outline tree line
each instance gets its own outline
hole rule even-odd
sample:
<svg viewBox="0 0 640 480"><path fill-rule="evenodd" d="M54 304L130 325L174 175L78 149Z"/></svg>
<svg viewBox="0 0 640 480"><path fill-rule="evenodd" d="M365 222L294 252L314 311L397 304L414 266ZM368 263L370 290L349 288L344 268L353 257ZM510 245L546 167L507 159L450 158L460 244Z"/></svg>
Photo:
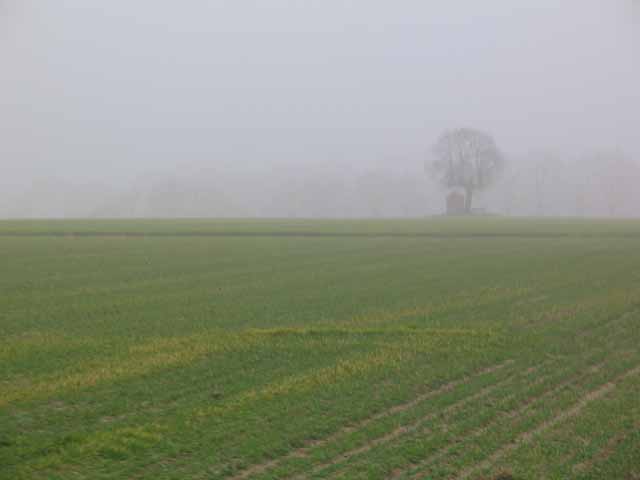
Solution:
<svg viewBox="0 0 640 480"><path fill-rule="evenodd" d="M184 169L140 177L129 185L75 185L67 180L51 178L35 183L32 189L12 197L6 196L0 206L0 217L277 217L302 218L325 217L419 217L442 214L445 210L447 193L456 191L463 195L465 213L471 213L475 207L494 214L521 216L587 216L640 217L640 166L631 156L616 148L608 148L569 155L550 149L533 150L523 154L505 153L491 135L474 128L460 128L446 131L419 155L413 154L381 161L374 166L361 162L357 164L291 165L277 169L267 165L262 169L217 168L214 160L205 168Z"/></svg>

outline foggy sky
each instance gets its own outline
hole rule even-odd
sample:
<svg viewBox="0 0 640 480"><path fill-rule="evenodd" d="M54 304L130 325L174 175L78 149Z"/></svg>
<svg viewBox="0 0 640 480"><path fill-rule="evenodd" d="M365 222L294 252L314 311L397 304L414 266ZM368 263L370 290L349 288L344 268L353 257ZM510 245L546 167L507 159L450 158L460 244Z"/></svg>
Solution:
<svg viewBox="0 0 640 480"><path fill-rule="evenodd" d="M349 171L379 167L419 173L432 144L445 128L473 126L490 132L506 152L524 152L541 147L566 152L581 152L599 148L618 148L640 158L640 33L640 11L637 0L441 0L187 0L0 0L0 186L6 195L27 191L37 196L37 184L52 178L65 184L94 185L122 189L158 172L211 171L247 175L247 182L282 182L288 169L330 169Z"/></svg>

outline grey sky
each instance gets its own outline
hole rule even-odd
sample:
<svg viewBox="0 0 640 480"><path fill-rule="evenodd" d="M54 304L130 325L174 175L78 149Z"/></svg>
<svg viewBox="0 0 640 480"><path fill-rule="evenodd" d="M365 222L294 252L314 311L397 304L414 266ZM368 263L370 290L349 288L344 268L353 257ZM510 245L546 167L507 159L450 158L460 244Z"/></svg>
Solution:
<svg viewBox="0 0 640 480"><path fill-rule="evenodd" d="M613 145L639 155L640 95L640 12L633 0L440 0L207 0L0 0L0 147L0 187L12 189L28 186L33 179L54 176L80 182L126 183L150 171L169 171L202 166L250 171L276 165L361 165L385 163L407 170L419 168L425 154L441 130L465 124L490 131L508 152L551 147L565 152Z"/></svg>

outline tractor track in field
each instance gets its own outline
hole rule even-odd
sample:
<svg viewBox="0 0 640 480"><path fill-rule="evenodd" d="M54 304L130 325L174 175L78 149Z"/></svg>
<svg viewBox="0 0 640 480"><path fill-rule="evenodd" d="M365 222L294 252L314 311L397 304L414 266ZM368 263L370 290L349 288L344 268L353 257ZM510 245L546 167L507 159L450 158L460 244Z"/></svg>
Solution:
<svg viewBox="0 0 640 480"><path fill-rule="evenodd" d="M615 435L610 439L607 442L599 451L590 458L577 464L572 467L573 473L584 473L592 470L595 465L606 461L615 453L616 447L625 441L632 431L625 431ZM640 422L636 422L631 430L636 430L640 429Z"/></svg>
<svg viewBox="0 0 640 480"><path fill-rule="evenodd" d="M602 361L588 367L581 372L576 374L536 396L525 399L518 409L502 414L499 418L495 418L488 424L471 432L471 433L464 438L476 438L480 437L501 420L506 418L511 419L521 416L536 403L555 394L573 383L578 379L586 376L601 369L606 363L606 361ZM393 479L397 478L411 470L422 468L435 462L442 458L454 448L452 447L445 447L422 461L405 468L399 469L395 472L389 478ZM412 479L424 479L431 472L418 471L408 477ZM613 341L611 338L606 346L602 346L599 350L606 351L608 346ZM539 383L544 379L540 379L534 383ZM640 371L640 365L636 368Z"/></svg>
<svg viewBox="0 0 640 480"><path fill-rule="evenodd" d="M311 441L306 445L278 458L252 466L228 478L228 480L243 480L252 476L260 474L276 467L284 461L295 458L307 457L311 449L324 446L338 439L343 436L360 430L377 421L411 409L423 402L431 398L447 393L477 377L493 373L513 363L515 361L510 359L503 362L485 368L470 375L466 375L459 379L451 381L433 390L426 392L407 402L393 406L374 415L364 419L352 425L346 426L325 438Z"/></svg>
<svg viewBox="0 0 640 480"><path fill-rule="evenodd" d="M590 369L576 375L572 375L568 378L560 383L552 386L539 394L528 398L521 402L519 407L508 412L500 413L486 424L482 426L464 434L465 440L472 439L476 439L486 434L490 429L501 421L507 419L513 419L522 417L534 404L554 395L575 382L589 373ZM414 469L420 469L433 463L443 458L457 446L457 444L442 448L421 462L403 470L398 472L390 477L394 479L399 477L408 471ZM427 478L431 471L418 471L409 476L412 480L424 479ZM601 362L596 366L601 367L606 362ZM542 378L536 383L538 384L545 380Z"/></svg>
<svg viewBox="0 0 640 480"><path fill-rule="evenodd" d="M520 442L515 446L491 461L491 465L520 445L529 441L537 434L550 428L568 418L578 415L584 406L575 412L575 407L579 405L586 399L588 403L605 395L614 388L616 383L626 378L640 373L640 364L624 373L619 375L613 380L605 383L595 390L588 393L570 409L543 423L534 429L523 433L519 436ZM501 419L506 418L515 418L520 416L530 409L533 404L553 395L570 385L576 380L602 368L606 364L605 360L589 367L539 395L530 398L516 410L502 414L499 419L495 419L489 424L472 432L467 438L476 438L481 436ZM453 447L444 449L424 460L407 468L396 471L390 478L394 479L406 473L410 470L428 465L444 457ZM417 472L410 476L411 479L426 479L429 472ZM468 475L472 474L487 467L487 466L468 467L462 474L469 470L474 469ZM454 477L461 480L469 477ZM616 322L621 318L617 318L612 321ZM590 398L596 393L596 398ZM603 345L602 350L607 349ZM487 458L484 463L489 461Z"/></svg>
<svg viewBox="0 0 640 480"><path fill-rule="evenodd" d="M510 359L503 362L487 367L472 374L466 375L459 379L451 381L433 390L428 391L407 402L396 405L355 423L344 427L324 438L310 441L304 446L296 449L286 454L270 460L250 466L233 475L227 477L227 480L244 480L264 473L279 466L283 462L297 458L307 458L312 450L323 447L344 436L361 430L377 421L409 410L427 400L449 392L479 376L493 373L513 363L515 361ZM347 458L340 461L340 457L324 464L313 469L316 473L332 465L340 463L354 456L365 452L380 444L386 443L408 432L405 425L384 436L385 440L377 439L373 445L365 445L351 451ZM625 312L602 323L590 327L580 332L579 337L582 339L590 336L597 330L609 327L622 321L635 312L634 310ZM537 370L539 366L529 367L525 374ZM305 478L303 474L295 477L295 479Z"/></svg>
<svg viewBox="0 0 640 480"><path fill-rule="evenodd" d="M294 476L292 480L301 480L319 473L324 470L331 467L348 461L358 455L363 454L378 446L392 441L402 436L413 432L419 429L422 424L434 418L454 412L468 402L476 400L489 395L492 391L511 380L514 376L519 375L525 377L535 372L545 365L553 363L553 360L549 359L535 366L530 367L521 372L515 372L508 377L492 385L485 387L480 391L468 397L466 397L445 408L444 410L427 415L409 424L398 427L393 431L366 444L339 455L332 460L318 465L308 473ZM552 374L548 374L533 381L530 385L532 386L540 383ZM537 400L536 396L521 407L522 411L528 409L531 403ZM552 393L565 387L567 384L572 383L573 379L571 379L564 384L558 385ZM589 369L588 373L594 368L600 368L602 363ZM403 473L409 469L398 470ZM334 478L334 474L328 478ZM393 476L390 478L397 478Z"/></svg>
<svg viewBox="0 0 640 480"><path fill-rule="evenodd" d="M431 413L420 418L407 425L400 426L391 432L383 436L370 441L362 446L343 453L333 460L317 465L311 472L293 477L293 480L302 480L310 475L314 475L330 467L344 463L356 456L366 453L376 447L392 441L406 434L409 434L420 430L424 423L437 418L445 417L456 412L467 404L481 399L488 396L497 389L507 384L518 376L525 378L534 373L545 365L551 363L550 359L538 365L519 372L514 372L505 378L493 384L487 386L475 393L459 400L441 410ZM426 435L432 431L429 428L422 430ZM335 474L328 477L333 478Z"/></svg>
<svg viewBox="0 0 640 480"><path fill-rule="evenodd" d="M585 394L570 408L550 419L543 422L534 428L521 433L508 444L503 446L497 450L485 460L475 465L468 467L454 477L458 480L466 480L472 475L490 467L510 453L525 444L529 442L536 436L544 432L566 420L580 414L589 404L600 399L614 390L619 382L636 375L640 374L640 365L637 365Z"/></svg>
<svg viewBox="0 0 640 480"><path fill-rule="evenodd" d="M310 472L296 476L291 480L302 480L310 475L314 475L328 468L348 461L354 457L365 453L380 445L390 442L402 436L419 430L425 423L438 417L452 413L464 406L466 404L480 399L487 396L496 389L512 380L514 373L508 377L494 384L484 387L479 391L452 404L440 411L434 412L424 416L416 420L409 424L398 427L392 431L361 446L343 453L329 462L319 464ZM424 432L429 434L429 429Z"/></svg>

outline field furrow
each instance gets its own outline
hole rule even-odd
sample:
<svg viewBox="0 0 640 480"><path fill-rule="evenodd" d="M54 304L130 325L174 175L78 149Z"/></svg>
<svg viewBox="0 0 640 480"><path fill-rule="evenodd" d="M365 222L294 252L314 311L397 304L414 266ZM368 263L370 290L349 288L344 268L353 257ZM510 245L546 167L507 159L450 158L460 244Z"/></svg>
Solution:
<svg viewBox="0 0 640 480"><path fill-rule="evenodd" d="M100 480L131 479L273 480L492 479L505 472L516 480L634 478L640 461L640 357L637 346L640 341L640 222L520 220L489 218L392 221L229 220L219 221L0 222L0 251L4 267L0 276L0 480Z"/></svg>
<svg viewBox="0 0 640 480"><path fill-rule="evenodd" d="M473 411L478 405L464 400L450 406L443 406L437 411L429 415L429 418L438 418L440 424L434 427L446 426L445 432L422 430L415 432L414 438L423 444L429 437L436 437L435 443L453 442L452 446L435 451L427 458L409 468L395 468L390 476L397 477L410 469L415 469L417 465L427 465L445 456L459 441L450 435L454 432L461 438L480 437L489 427L509 418L516 417L532 408L532 404L552 396L577 380L598 370L606 357L610 356L610 350L625 334L625 330L615 330L603 337L607 340L575 359L549 360L520 372L518 385L502 391L502 395L491 399L491 412L502 412L502 415L489 416L488 423L470 433L468 430L456 430L458 421L467 422L469 418L480 421L482 417ZM379 439L371 442L369 448L361 447L354 450L354 454L349 456L349 468L353 469L354 463L351 457L368 451L378 445ZM449 415L467 403L471 403L466 412L457 419ZM373 457L388 455L389 448L377 449ZM397 431L407 434L417 430L400 427ZM489 387L484 390L488 394L502 385L498 384L495 388ZM590 367L582 373L576 370L586 365ZM544 370L545 374L538 376L534 375L537 370ZM476 401L483 397L485 392L481 390ZM317 466L312 473L318 473L321 469ZM535 394L543 387L547 389ZM401 436L395 435L391 440ZM406 443L403 448L408 449ZM472 396L469 400L475 400ZM360 463L366 463L365 459Z"/></svg>
<svg viewBox="0 0 640 480"><path fill-rule="evenodd" d="M232 480L241 480L260 473L275 467L280 463L290 458L294 458L307 457L312 449L316 448L320 448L336 440L345 435L350 434L363 429L372 423L410 409L427 400L434 397L451 391L460 385L470 381L477 376L489 374L493 373L512 363L513 359L493 365L471 375L466 376L460 379L452 381L434 390L429 391L415 398L408 402L398 405L392 407L354 424L345 427L331 435L323 439L311 441L303 448L297 449L279 459L275 459L266 463L255 465L229 478ZM394 435L401 435L400 431Z"/></svg>
<svg viewBox="0 0 640 480"><path fill-rule="evenodd" d="M508 444L501 447L486 459L479 463L461 471L456 477L459 480L466 480L479 471L485 470L505 456L510 452L529 442L536 436L542 433L556 425L572 417L579 415L584 408L592 402L596 401L615 389L618 382L630 377L640 374L640 365L632 368L583 395L576 403L566 410L532 428L521 433Z"/></svg>

